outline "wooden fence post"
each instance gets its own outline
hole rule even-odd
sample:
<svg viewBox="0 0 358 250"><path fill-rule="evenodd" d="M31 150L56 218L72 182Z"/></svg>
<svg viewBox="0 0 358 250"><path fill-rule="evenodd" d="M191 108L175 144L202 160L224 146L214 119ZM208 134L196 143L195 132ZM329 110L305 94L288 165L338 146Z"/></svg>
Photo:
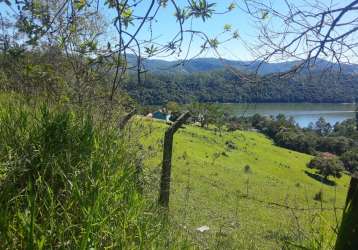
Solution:
<svg viewBox="0 0 358 250"><path fill-rule="evenodd" d="M172 156L173 138L174 134L184 123L190 116L190 112L185 112L166 130L164 138L163 158L162 167L159 198L158 202L162 207L167 208L169 207L170 181L171 181L171 164Z"/></svg>
<svg viewBox="0 0 358 250"><path fill-rule="evenodd" d="M343 213L341 224L338 232L337 239L335 247L335 250L358 250L358 171L355 171L352 175L349 188L347 195L345 207Z"/></svg>

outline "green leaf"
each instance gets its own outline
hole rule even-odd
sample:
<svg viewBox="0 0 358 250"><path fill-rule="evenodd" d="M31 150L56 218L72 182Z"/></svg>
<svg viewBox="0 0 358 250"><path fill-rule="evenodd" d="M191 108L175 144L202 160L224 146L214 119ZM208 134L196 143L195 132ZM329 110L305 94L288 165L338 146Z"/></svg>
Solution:
<svg viewBox="0 0 358 250"><path fill-rule="evenodd" d="M214 38L212 39L210 39L208 40L209 44L211 47L216 49L219 45L219 43L218 39Z"/></svg>
<svg viewBox="0 0 358 250"><path fill-rule="evenodd" d="M151 47L146 47L144 48L146 53L150 56L151 56L156 52L158 51L158 48L156 47L153 46L155 45L151 45Z"/></svg>
<svg viewBox="0 0 358 250"><path fill-rule="evenodd" d="M233 27L229 24L225 24L224 27L224 31L230 31L232 28Z"/></svg>
<svg viewBox="0 0 358 250"><path fill-rule="evenodd" d="M209 18L211 17L214 12L213 6L214 8L215 4L216 3L208 3L207 0L200 0L199 2L192 0L189 3L189 7L188 7L190 14L189 12L189 16L193 16L198 18L201 17L204 22Z"/></svg>
<svg viewBox="0 0 358 250"><path fill-rule="evenodd" d="M124 24L127 29L130 23L131 24L132 24L133 18L132 16L133 10L129 8L125 8L122 12L121 16Z"/></svg>
<svg viewBox="0 0 358 250"><path fill-rule="evenodd" d="M86 5L86 0L76 0L74 3L76 9L79 10L83 9Z"/></svg>

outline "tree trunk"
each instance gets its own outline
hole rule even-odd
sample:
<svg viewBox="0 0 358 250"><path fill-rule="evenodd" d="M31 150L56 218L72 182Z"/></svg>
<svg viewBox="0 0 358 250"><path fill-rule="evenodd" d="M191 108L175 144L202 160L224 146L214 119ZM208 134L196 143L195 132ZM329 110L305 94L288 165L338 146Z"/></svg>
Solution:
<svg viewBox="0 0 358 250"><path fill-rule="evenodd" d="M358 171L354 172L352 175L351 180L348 192L345 206L339 231L337 237L336 245L335 246L335 250L358 250Z"/></svg>
<svg viewBox="0 0 358 250"><path fill-rule="evenodd" d="M170 181L171 177L171 165L172 155L173 141L173 137L175 133L184 123L190 116L190 112L186 112L183 114L166 130L164 138L163 158L162 167L161 180L160 184L159 203L162 207L167 208L169 207Z"/></svg>

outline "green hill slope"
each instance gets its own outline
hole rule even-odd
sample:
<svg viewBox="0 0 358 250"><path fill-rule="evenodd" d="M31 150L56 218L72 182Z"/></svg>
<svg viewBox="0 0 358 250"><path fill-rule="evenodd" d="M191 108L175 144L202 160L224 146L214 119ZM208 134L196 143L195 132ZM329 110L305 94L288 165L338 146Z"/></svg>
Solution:
<svg viewBox="0 0 358 250"><path fill-rule="evenodd" d="M226 132L221 135L211 130L207 130L192 126L187 126L175 135L174 146L170 208L170 217L174 224L186 231L188 239L194 247L202 248L233 249L276 249L283 244L288 245L288 249L292 249L294 244L304 245L310 248L325 249L335 240L332 231L340 217L345 198L349 178L346 176L336 181L337 185L331 185L323 184L314 178L314 173L305 166L312 156L284 149L276 146L262 134L244 131ZM159 176L160 170L162 146L162 138L167 124L148 120L140 120L143 133L143 141L151 155L146 161L147 171L153 173L146 176ZM158 178L146 180L151 184L148 194L157 195L158 185ZM202 234L195 229L204 225L209 226L209 230ZM322 202L316 201L313 197L321 190L323 198Z"/></svg>

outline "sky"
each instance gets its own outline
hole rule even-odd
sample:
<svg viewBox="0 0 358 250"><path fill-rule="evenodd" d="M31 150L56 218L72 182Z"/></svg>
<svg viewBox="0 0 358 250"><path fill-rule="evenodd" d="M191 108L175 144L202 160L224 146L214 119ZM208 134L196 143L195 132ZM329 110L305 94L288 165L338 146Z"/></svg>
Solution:
<svg viewBox="0 0 358 250"><path fill-rule="evenodd" d="M233 31L238 31L241 37L245 37L245 40L249 40L250 32L252 36L254 24L249 22L245 14L237 8L231 12L224 14L218 14L204 22L199 18L195 18L191 23L190 19L184 27L189 28L192 24L192 29L203 31L207 34L209 38L215 38L216 36L224 31L224 25L229 24L231 25ZM173 6L169 3L167 7L159 11L153 23L153 36L156 42L163 44L171 40L175 34L179 31L179 25L174 16L175 10ZM249 52L239 40L227 42L220 46L220 55L224 58L230 59L251 60L252 58ZM203 42L201 39L194 39L191 45L190 54L193 56L197 54ZM225 11L229 4L233 2L232 0L221 0L216 2L215 9L220 12ZM149 28L147 25L138 36L139 40L147 40L150 32ZM111 20L115 14L105 8L103 8L107 20ZM206 52L199 57L217 57L216 53L212 52ZM144 11L148 5L144 4L137 9L137 13L143 14ZM188 47L189 35L183 45L183 51L187 50ZM175 2L177 2L179 6L187 5L187 0L180 0ZM171 56L165 56L165 60L173 60L178 58L178 56L175 55ZM228 39L228 35L223 34L217 38L221 41ZM135 30L136 26L132 27L129 27L129 30ZM180 59L186 54L182 53L179 57Z"/></svg>
<svg viewBox="0 0 358 250"><path fill-rule="evenodd" d="M199 18L195 18L187 22L186 29L192 25L192 29L199 30L205 32L209 38L217 38L221 42L227 40L231 33L221 34L224 29L224 25L229 24L232 26L232 31L236 31L240 34L240 39L236 39L220 44L217 52L210 50L200 55L200 57L216 57L220 56L227 59L248 61L257 58L260 54L265 52L266 48L259 47L257 38L259 34L257 19L256 21L242 9L244 0L208 0L209 3L216 3L215 8L217 12L224 12L231 3L235 3L237 7L230 13L213 15L213 17L204 22ZM153 24L153 33L154 41L162 44L169 42L175 33L180 29L174 17L175 10L168 0L168 7L159 11ZM285 4L285 0L261 0L257 2L264 2L270 4L277 12L287 13L288 9ZM320 8L327 6L334 8L341 7L353 1L349 0L321 0ZM311 9L317 1L315 0L291 0L299 9L306 10ZM280 32L284 27L282 23L269 15L267 19L263 21L268 23L270 28ZM189 58L197 54L203 42L201 39L194 39L190 46ZM147 26L143 30L138 36L139 39L146 40L150 32ZM137 13L142 14L147 7L150 1L145 0L143 4L137 7ZM349 21L358 17L358 10L348 15L341 21ZM165 56L165 60L172 60L185 57L185 52L178 55ZM183 6L187 5L188 0L176 0L178 6ZM187 38L182 47L184 51L188 49L189 45L189 37L185 37ZM111 15L110 11L104 9L107 19L110 19ZM129 30L137 28L135 24L134 27L129 27ZM344 30L343 26L340 30Z"/></svg>
<svg viewBox="0 0 358 250"><path fill-rule="evenodd" d="M258 57L258 52L266 49L258 46L257 48L258 27L254 19L242 10L244 0L206 0L210 3L216 2L214 9L218 12L222 12L226 10L230 3L234 3L238 6L231 12L224 14L214 14L213 17L204 22L199 18L195 18L187 21L183 28L203 31L210 39L216 38L221 42L226 40L230 37L232 33L223 33L224 27L227 23L232 26L232 31L237 31L239 34L239 39L231 40L220 44L217 52L210 50L200 55L200 57L218 57L218 53L222 58L245 61L252 60ZM174 16L175 10L169 0L167 8L161 8L151 24L151 30L149 25L144 25L143 29L139 32L137 37L140 42L147 41L150 36L152 30L152 35L154 44L167 44L179 30L179 25ZM179 54L169 55L165 54L157 55L156 58L162 58L168 60L173 60L182 58L186 55L185 51L189 50L189 58L193 57L200 51L200 47L203 43L202 39L196 38L189 44L190 36L186 36L183 43L182 48L183 52ZM107 34L102 38L105 45L107 40L116 40L116 33L111 23L115 16L114 10L109 10L105 5L105 0L100 0L100 11L107 25ZM143 15L149 6L150 0L145 0L141 1L137 0L139 3L134 10L133 15ZM287 8L284 3L284 0L261 0L258 2L271 2L274 9L280 12L287 12ZM308 6L314 4L317 0L294 0L293 3L300 8L305 9L309 8ZM352 0L321 0L322 4L332 5L336 7L342 6ZM269 16L265 22L269 22L271 28L279 31L283 28L282 24ZM4 2L0 2L0 14L7 14L12 13ZM127 32L133 32L137 29L139 22L134 22L134 25L129 25ZM188 4L188 0L176 0L175 2L182 7ZM347 19L358 17L358 12L351 15L347 15ZM133 0L128 1L133 2Z"/></svg>

